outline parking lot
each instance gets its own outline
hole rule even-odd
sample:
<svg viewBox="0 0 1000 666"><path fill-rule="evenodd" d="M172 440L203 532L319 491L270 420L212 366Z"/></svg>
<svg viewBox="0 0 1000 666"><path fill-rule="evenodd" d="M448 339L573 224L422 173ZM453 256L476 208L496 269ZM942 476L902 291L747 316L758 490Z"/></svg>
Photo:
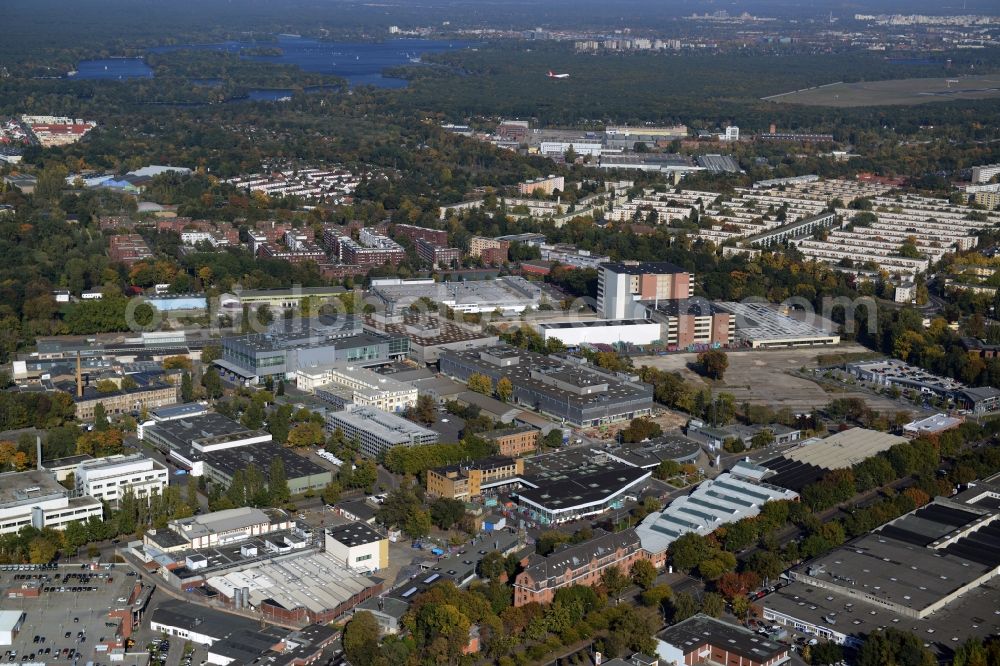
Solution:
<svg viewBox="0 0 1000 666"><path fill-rule="evenodd" d="M114 640L120 621L109 616L109 610L126 607L136 579L124 565L92 571L76 565L53 568L32 568L28 565L0 565L0 589L4 590L0 602L0 610L21 610L26 614L23 626L9 646L0 646L0 658L3 664L54 664L83 666L90 661L96 666L108 666L110 662L106 644ZM146 655L133 656L132 652L143 649L140 644L125 657L125 664L145 663ZM19 590L26 585L39 595L9 598L11 591Z"/></svg>

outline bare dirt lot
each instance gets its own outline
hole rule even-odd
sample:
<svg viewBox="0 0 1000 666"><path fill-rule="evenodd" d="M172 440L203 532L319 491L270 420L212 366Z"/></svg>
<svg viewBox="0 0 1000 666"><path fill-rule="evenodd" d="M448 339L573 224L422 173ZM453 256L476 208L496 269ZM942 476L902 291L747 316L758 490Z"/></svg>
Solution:
<svg viewBox="0 0 1000 666"><path fill-rule="evenodd" d="M723 381L712 386L713 392L726 392L734 395L737 403L764 404L776 409L786 407L795 412L806 412L825 405L836 397L861 397L874 409L893 413L903 408L900 403L862 391L829 392L813 381L788 374L803 367L810 369L817 367L817 356L835 353L850 354L871 351L859 345L845 344L834 348L802 348L783 350L761 350L728 352L729 366ZM705 379L690 369L687 365L696 363L696 353L634 359L637 366L648 365L659 369L679 372L690 382L708 385Z"/></svg>
<svg viewBox="0 0 1000 666"><path fill-rule="evenodd" d="M958 100L971 100L1000 98L1000 75L983 75L951 78L919 78L850 83L837 83L785 93L763 98L767 101L815 106L850 107L890 105L909 105Z"/></svg>

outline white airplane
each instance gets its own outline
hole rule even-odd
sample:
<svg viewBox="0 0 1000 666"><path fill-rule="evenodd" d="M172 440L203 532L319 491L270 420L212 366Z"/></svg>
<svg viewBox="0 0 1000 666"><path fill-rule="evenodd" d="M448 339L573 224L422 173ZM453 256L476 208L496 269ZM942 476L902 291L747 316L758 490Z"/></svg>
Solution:
<svg viewBox="0 0 1000 666"><path fill-rule="evenodd" d="M555 73L550 69L547 73L547 77L555 79L566 79L570 77L570 74L566 73L559 74Z"/></svg>

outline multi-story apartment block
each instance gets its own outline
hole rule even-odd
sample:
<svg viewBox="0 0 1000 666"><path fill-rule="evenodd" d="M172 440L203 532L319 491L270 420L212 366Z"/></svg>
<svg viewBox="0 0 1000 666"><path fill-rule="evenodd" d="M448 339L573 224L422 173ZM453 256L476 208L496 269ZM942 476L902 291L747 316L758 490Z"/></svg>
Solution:
<svg viewBox="0 0 1000 666"><path fill-rule="evenodd" d="M421 238L416 240L414 244L418 257L423 261L430 264L435 267L440 266L453 266L457 265L461 258L461 251L457 248L443 247Z"/></svg>
<svg viewBox="0 0 1000 666"><path fill-rule="evenodd" d="M163 464L140 453L128 455L118 455L81 462L76 468L74 475L77 496L86 495L116 506L124 495L131 493L138 499L147 501L154 495L161 495L168 483L168 470Z"/></svg>
<svg viewBox="0 0 1000 666"><path fill-rule="evenodd" d="M978 192L974 194L974 202L978 205L989 210L995 210L1000 209L1000 191L985 191L983 192Z"/></svg>
<svg viewBox="0 0 1000 666"><path fill-rule="evenodd" d="M598 275L597 311L606 319L620 319L635 318L638 302L654 302L690 298L693 294L693 282L692 275L683 269L673 264L665 262L615 262L600 265Z"/></svg>
<svg viewBox="0 0 1000 666"><path fill-rule="evenodd" d="M497 266L506 263L509 257L507 248L496 248L484 248L479 255L479 257L484 264L493 265Z"/></svg>
<svg viewBox="0 0 1000 666"><path fill-rule="evenodd" d="M282 246L276 243L268 242L263 243L258 249L257 256L262 258L277 259L283 259L292 263L302 263L310 261L319 262L326 260L326 253L314 244L298 239L295 246L299 249Z"/></svg>
<svg viewBox="0 0 1000 666"><path fill-rule="evenodd" d="M473 257L481 257L484 251L489 249L498 250L503 253L503 259L506 260L507 253L509 250L509 242L480 236L473 236L469 242L469 255Z"/></svg>
<svg viewBox="0 0 1000 666"><path fill-rule="evenodd" d="M594 537L582 543L563 547L547 556L533 554L522 561L523 570L514 580L514 606L519 607L534 602L543 604L550 603L557 589L577 585L590 587L598 584L604 571L612 567L617 567L627 575L633 563L640 559L648 559L634 528L617 533L609 533L597 528Z"/></svg>
<svg viewBox="0 0 1000 666"><path fill-rule="evenodd" d="M434 496L463 500L467 500L479 497L484 490L516 482L524 472L524 462L522 458L493 457L476 461L470 464L457 464L428 470L426 482L427 492Z"/></svg>
<svg viewBox="0 0 1000 666"><path fill-rule="evenodd" d="M427 241L430 244L443 247L448 245L448 233L444 230L433 229L407 224L394 224L390 233L396 238L406 238L414 242L421 240Z"/></svg>
<svg viewBox="0 0 1000 666"><path fill-rule="evenodd" d="M582 250L571 245L559 244L555 245L541 244L540 249L541 260L556 262L562 265L577 268L597 268L603 263L610 262L610 257L602 255L596 255L586 250Z"/></svg>
<svg viewBox="0 0 1000 666"><path fill-rule="evenodd" d="M549 175L549 176L523 182L518 184L518 191L520 195L525 196L530 195L537 191L540 191L547 195L551 195L555 190L564 191L565 187L564 176Z"/></svg>
<svg viewBox="0 0 1000 666"><path fill-rule="evenodd" d="M374 233L366 229L362 229L359 235L359 242L345 236L341 236L337 239L335 250L340 261L346 264L369 266L378 266L388 264L397 264L405 260L405 251L402 246L391 239Z"/></svg>
<svg viewBox="0 0 1000 666"><path fill-rule="evenodd" d="M1000 164L977 166L972 168L972 183L979 184L989 183L996 175L1000 174Z"/></svg>

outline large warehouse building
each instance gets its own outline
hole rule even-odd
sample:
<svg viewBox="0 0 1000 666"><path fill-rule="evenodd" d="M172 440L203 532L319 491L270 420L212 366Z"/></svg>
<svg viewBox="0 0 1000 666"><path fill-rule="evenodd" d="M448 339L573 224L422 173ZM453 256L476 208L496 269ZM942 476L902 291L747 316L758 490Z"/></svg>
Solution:
<svg viewBox="0 0 1000 666"><path fill-rule="evenodd" d="M983 638L1000 632L1000 592L994 583L1000 568L1000 486L976 481L969 490L947 499L938 499L828 553L796 567L787 573L793 582L761 599L764 619L837 643L859 646L867 633L883 627L894 627L913 633L941 655L948 655L960 644L973 637Z"/></svg>
<svg viewBox="0 0 1000 666"><path fill-rule="evenodd" d="M578 347L583 344L600 344L617 345L626 344L643 346L658 342L661 338L661 328L658 323L643 319L631 319L627 320L582 320L562 322L547 322L536 324L546 343L549 339L557 339L568 347Z"/></svg>
<svg viewBox="0 0 1000 666"><path fill-rule="evenodd" d="M772 484L800 492L807 485L817 481L830 471L850 467L890 448L909 441L904 437L856 427L835 434L823 439L813 438L803 441L797 446L772 459L766 461L761 464L775 473L767 479Z"/></svg>
<svg viewBox="0 0 1000 666"><path fill-rule="evenodd" d="M649 415L653 405L653 392L651 386L642 382L623 379L576 359L533 353L506 344L482 350L461 352L449 351L442 353L439 361L441 373L466 383L475 374L486 375L494 385L503 377L509 378L513 386L512 402L579 427L590 427Z"/></svg>
<svg viewBox="0 0 1000 666"><path fill-rule="evenodd" d="M807 346L832 346L840 343L840 335L822 330L806 322L791 317L778 311L766 303L749 303L722 302L715 304L722 310L730 313L735 318L736 340L754 349L781 348Z"/></svg>
<svg viewBox="0 0 1000 666"><path fill-rule="evenodd" d="M723 525L758 515L762 506L769 501L798 499L798 493L759 481L769 471L747 462L739 462L730 472L724 472L714 479L703 481L691 494L677 498L663 510L649 514L636 529L642 541L643 549L651 553L662 553L681 535L692 532L702 535L710 534Z"/></svg>

